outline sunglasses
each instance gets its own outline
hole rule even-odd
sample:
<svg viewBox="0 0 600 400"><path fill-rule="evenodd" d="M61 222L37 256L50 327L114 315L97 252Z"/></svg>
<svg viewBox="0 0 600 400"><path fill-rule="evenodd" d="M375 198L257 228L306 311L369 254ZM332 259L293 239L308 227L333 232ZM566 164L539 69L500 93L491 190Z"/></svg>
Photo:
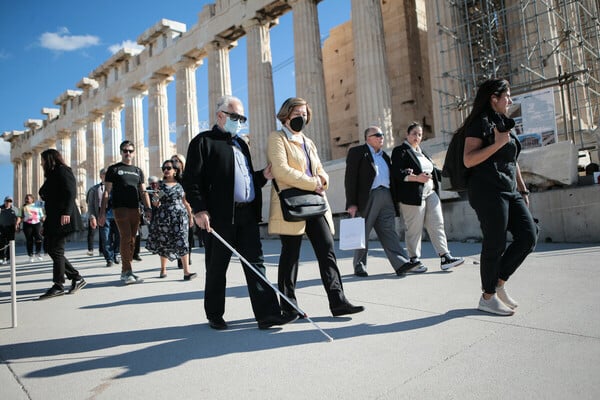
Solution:
<svg viewBox="0 0 600 400"><path fill-rule="evenodd" d="M368 136L369 137L376 137L380 138L384 136L383 133L379 132Z"/></svg>
<svg viewBox="0 0 600 400"><path fill-rule="evenodd" d="M127 154L127 153L131 154L134 153L135 150L133 149L124 149L123 148L122 153Z"/></svg>
<svg viewBox="0 0 600 400"><path fill-rule="evenodd" d="M164 166L163 168L162 166L162 171L169 171L173 169L173 167L171 166Z"/></svg>
<svg viewBox="0 0 600 400"><path fill-rule="evenodd" d="M241 123L245 123L247 121L247 117L244 116L236 113L231 113L226 111L222 111L223 113L228 115L232 121L238 121L238 119Z"/></svg>

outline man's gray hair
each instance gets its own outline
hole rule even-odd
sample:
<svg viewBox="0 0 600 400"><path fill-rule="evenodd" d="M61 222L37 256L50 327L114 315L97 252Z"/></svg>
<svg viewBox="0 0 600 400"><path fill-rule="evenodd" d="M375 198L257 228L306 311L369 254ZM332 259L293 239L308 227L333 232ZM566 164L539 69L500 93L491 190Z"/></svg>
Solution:
<svg viewBox="0 0 600 400"><path fill-rule="evenodd" d="M233 102L238 102L242 105L242 101L238 98L234 96L230 95L225 95L220 98L217 102L217 108L216 112L223 111L228 111L229 105Z"/></svg>

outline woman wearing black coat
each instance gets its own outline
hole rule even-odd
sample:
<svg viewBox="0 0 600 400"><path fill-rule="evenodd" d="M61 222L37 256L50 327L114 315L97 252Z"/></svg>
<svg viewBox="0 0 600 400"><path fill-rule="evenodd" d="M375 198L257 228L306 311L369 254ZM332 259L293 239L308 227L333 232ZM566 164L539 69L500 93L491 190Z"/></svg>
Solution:
<svg viewBox="0 0 600 400"><path fill-rule="evenodd" d="M44 235L44 248L53 261L53 286L40 296L40 300L63 295L64 293L65 274L72 283L69 293L75 293L86 285L85 281L64 255L66 238L70 233L83 229L81 217L75 202L76 192L76 181L71 169L65 163L60 153L54 149L49 149L41 152L41 164L44 171L45 181L39 191L39 195L45 201L46 218L43 225Z"/></svg>
<svg viewBox="0 0 600 400"><path fill-rule="evenodd" d="M444 271L464 263L464 259L459 257L453 257L449 251L445 231L441 203L439 196L440 180L440 174L429 155L422 150L420 146L423 132L422 127L419 123L413 123L408 126L406 140L392 151L392 175L395 181L395 201L400 202L400 207L406 228L406 244L411 261L420 263L422 231L425 227L433 246L440 257L440 268ZM417 268L413 268L412 272L424 272L428 269L421 263Z"/></svg>

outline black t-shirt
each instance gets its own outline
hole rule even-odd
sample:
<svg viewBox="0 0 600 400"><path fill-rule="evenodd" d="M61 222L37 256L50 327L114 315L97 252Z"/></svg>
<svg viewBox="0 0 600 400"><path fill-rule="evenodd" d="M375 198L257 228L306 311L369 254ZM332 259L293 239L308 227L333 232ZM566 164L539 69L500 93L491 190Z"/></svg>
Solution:
<svg viewBox="0 0 600 400"><path fill-rule="evenodd" d="M139 186L144 183L145 179L142 170L138 167L120 162L109 167L106 173L105 181L112 183L111 198L112 208L139 208L140 199Z"/></svg>
<svg viewBox="0 0 600 400"><path fill-rule="evenodd" d="M521 147L517 137L511 131L511 137L509 142L486 160L476 166L469 169L469 186L475 185L479 186L483 185L487 187L491 186L501 191L515 191L517 186L516 179L516 163ZM483 140L483 147L486 147L494 143L493 124L500 125L502 116L496 113L490 113L474 120L472 124L465 129L465 137L474 137Z"/></svg>

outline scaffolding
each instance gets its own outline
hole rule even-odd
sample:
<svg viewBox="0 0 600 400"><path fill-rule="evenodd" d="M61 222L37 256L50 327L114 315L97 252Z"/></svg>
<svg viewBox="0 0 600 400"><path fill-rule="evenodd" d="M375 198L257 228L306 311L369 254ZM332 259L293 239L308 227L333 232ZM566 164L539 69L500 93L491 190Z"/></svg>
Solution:
<svg viewBox="0 0 600 400"><path fill-rule="evenodd" d="M572 140L580 150L598 150L598 142L593 133L597 129L600 118L600 24L599 20L600 0L435 0L435 20L439 34L439 86L436 90L441 116L439 130L447 141L468 113L479 83L490 78L507 78L511 83L512 96L529 93L539 89L552 88L555 100L555 114L559 140Z"/></svg>

